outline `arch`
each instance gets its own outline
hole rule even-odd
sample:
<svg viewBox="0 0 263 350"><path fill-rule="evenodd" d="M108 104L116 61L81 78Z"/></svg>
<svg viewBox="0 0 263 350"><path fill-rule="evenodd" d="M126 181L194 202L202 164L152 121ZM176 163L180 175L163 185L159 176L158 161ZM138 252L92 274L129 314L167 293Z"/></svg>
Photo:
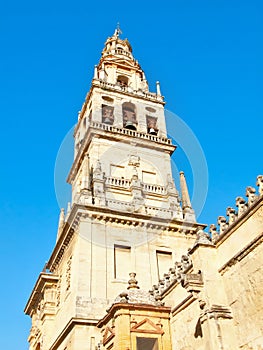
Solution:
<svg viewBox="0 0 263 350"><path fill-rule="evenodd" d="M136 107L135 104L134 104L130 102L125 102L122 104L123 122L123 127L128 129L135 130L137 129Z"/></svg>
<svg viewBox="0 0 263 350"><path fill-rule="evenodd" d="M117 84L123 87L127 87L129 82L129 78L126 76L122 75L118 75L117 80Z"/></svg>
<svg viewBox="0 0 263 350"><path fill-rule="evenodd" d="M114 107L112 106L104 105L103 103L102 108L102 123L110 125L112 125L114 121Z"/></svg>
<svg viewBox="0 0 263 350"><path fill-rule="evenodd" d="M148 116L146 116L147 128L147 132L153 135L157 135L158 131L157 122L157 118L155 117L146 115Z"/></svg>

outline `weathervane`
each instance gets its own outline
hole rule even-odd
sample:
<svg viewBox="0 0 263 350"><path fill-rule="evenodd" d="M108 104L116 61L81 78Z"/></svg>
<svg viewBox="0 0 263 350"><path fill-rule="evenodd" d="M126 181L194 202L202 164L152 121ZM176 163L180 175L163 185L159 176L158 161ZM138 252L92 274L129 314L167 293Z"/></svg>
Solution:
<svg viewBox="0 0 263 350"><path fill-rule="evenodd" d="M121 23L117 22L117 26L114 33L115 36L120 37L118 36L122 34L122 32L120 28L120 24Z"/></svg>

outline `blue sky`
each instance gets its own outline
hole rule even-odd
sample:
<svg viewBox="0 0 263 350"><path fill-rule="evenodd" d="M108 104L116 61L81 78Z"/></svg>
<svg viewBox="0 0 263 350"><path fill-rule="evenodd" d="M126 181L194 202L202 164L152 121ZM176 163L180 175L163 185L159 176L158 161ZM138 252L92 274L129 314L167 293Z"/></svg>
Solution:
<svg viewBox="0 0 263 350"><path fill-rule="evenodd" d="M244 195L246 186L255 184L256 175L263 173L262 156L263 104L262 100L263 62L262 38L263 26L262 19L263 5L261 0L213 0L182 0L155 2L143 2L103 1L91 3L87 1L52 1L39 2L26 0L5 2L0 8L1 80L1 140L0 205L1 233L2 287L0 291L1 315L1 327L0 348L7 350L16 349L27 349L27 337L30 326L30 319L23 315L23 309L37 276L51 252L55 240L59 208L56 199L54 187L54 169L57 152L64 137L76 122L78 112L89 88L94 66L98 61L106 38L113 33L116 23L120 22L124 37L128 37L133 47L134 53L145 71L152 91L156 80L161 81L161 88L167 102L166 108L181 117L193 131L201 144L207 160L209 175L209 189L206 205L200 217L201 222L214 223L218 215L224 215L226 206L234 204L236 195ZM189 186L192 191L192 174L179 150L175 160L178 169L185 169L189 179Z"/></svg>

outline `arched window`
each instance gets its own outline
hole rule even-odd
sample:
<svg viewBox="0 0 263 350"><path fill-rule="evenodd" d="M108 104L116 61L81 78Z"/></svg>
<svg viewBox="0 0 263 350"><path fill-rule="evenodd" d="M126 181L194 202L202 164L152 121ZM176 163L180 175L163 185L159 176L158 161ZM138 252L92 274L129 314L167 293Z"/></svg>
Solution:
<svg viewBox="0 0 263 350"><path fill-rule="evenodd" d="M129 102L125 102L122 106L123 118L123 127L128 129L135 130L137 129L136 109L136 108L134 104Z"/></svg>
<svg viewBox="0 0 263 350"><path fill-rule="evenodd" d="M128 77L121 75L120 74L117 78L117 84L123 87L127 87L128 85L128 81L129 81Z"/></svg>

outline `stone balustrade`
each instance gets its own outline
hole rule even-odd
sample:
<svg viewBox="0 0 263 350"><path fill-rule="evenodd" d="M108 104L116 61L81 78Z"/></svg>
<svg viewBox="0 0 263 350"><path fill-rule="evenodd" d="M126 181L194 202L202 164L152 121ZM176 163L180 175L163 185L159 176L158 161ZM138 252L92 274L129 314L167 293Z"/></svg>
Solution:
<svg viewBox="0 0 263 350"><path fill-rule="evenodd" d="M131 180L122 178L112 177L106 177L105 182L106 185L111 186L117 187L128 188L131 186Z"/></svg>
<svg viewBox="0 0 263 350"><path fill-rule="evenodd" d="M163 102L163 97L155 93L147 92L140 90L134 90L132 87L128 86L122 86L118 84L113 84L100 79L93 79L93 83L92 81L93 86L97 86L104 89L109 89L118 92L125 92L136 97L141 97L150 100Z"/></svg>
<svg viewBox="0 0 263 350"><path fill-rule="evenodd" d="M90 125L90 127L106 131L110 131L110 132L124 135L138 138L142 139L156 142L165 144L170 145L172 144L172 140L165 137L160 137L150 134L142 132L132 130L124 128L117 127L94 121L91 121L89 125Z"/></svg>
<svg viewBox="0 0 263 350"><path fill-rule="evenodd" d="M105 185L108 186L118 187L123 188L130 188L130 187L132 183L130 179L121 178L115 177L106 177L105 181ZM158 194L162 195L166 195L167 193L167 187L165 186L157 185L155 184L141 183L142 188L143 192L148 193Z"/></svg>
<svg viewBox="0 0 263 350"><path fill-rule="evenodd" d="M144 193L145 192L157 194L166 195L167 191L166 187L164 186L157 185L144 183L142 185Z"/></svg>

